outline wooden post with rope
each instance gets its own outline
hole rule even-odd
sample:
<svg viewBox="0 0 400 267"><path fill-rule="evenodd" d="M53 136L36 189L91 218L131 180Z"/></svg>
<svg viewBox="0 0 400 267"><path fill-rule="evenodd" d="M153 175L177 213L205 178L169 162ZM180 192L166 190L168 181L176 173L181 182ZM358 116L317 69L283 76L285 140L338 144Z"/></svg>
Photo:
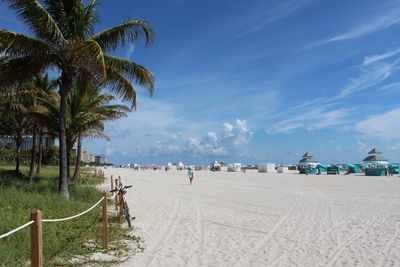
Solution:
<svg viewBox="0 0 400 267"><path fill-rule="evenodd" d="M31 220L34 220L34 222L31 226L31 266L34 267L42 267L43 265L43 257L42 236L42 214L40 210L36 210L31 213Z"/></svg>
<svg viewBox="0 0 400 267"><path fill-rule="evenodd" d="M102 202L102 228L103 236L102 234L103 247L104 249L108 249L108 223L107 204L107 194L104 190L101 197L105 197L104 198Z"/></svg>
<svg viewBox="0 0 400 267"><path fill-rule="evenodd" d="M119 200L119 196L118 192L115 196L115 210L118 210L119 205L118 204ZM118 179L115 179L115 184L117 190L119 187L119 183Z"/></svg>
<svg viewBox="0 0 400 267"><path fill-rule="evenodd" d="M119 192L119 217L120 223L123 223L124 218L124 214L123 199L123 193L121 192ZM123 183L122 185L121 179L119 184L120 188L123 188Z"/></svg>

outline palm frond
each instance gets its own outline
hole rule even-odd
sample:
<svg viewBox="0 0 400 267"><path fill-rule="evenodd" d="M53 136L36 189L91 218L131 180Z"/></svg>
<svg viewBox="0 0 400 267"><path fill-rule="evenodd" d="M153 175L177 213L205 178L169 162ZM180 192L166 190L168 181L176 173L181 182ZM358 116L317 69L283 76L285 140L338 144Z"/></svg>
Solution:
<svg viewBox="0 0 400 267"><path fill-rule="evenodd" d="M108 135L101 131L95 130L87 130L82 133L83 136L88 137L100 137L106 139L107 141L111 141L111 140Z"/></svg>
<svg viewBox="0 0 400 267"><path fill-rule="evenodd" d="M127 78L135 81L135 83L149 91L151 95L153 95L154 89L154 78L153 74L144 67L140 65L119 57L104 55L104 58L107 65L107 71L116 72L120 73Z"/></svg>
<svg viewBox="0 0 400 267"><path fill-rule="evenodd" d="M106 75L106 67L103 52L100 46L97 42L92 40L86 41L73 43L69 46L66 55L67 60L73 62L73 64L82 68L89 70L94 77L101 79L105 79Z"/></svg>
<svg viewBox="0 0 400 267"><path fill-rule="evenodd" d="M38 58L35 56L27 55L29 56L13 57L9 57L4 59L0 64L0 88L3 87L15 86L17 84L21 84L32 80L36 76L41 73L47 68L52 66L51 61L47 58Z"/></svg>
<svg viewBox="0 0 400 267"><path fill-rule="evenodd" d="M0 30L0 52L7 56L24 56L28 55L35 56L39 58L43 57L47 57L47 54L51 51L51 47L43 41L21 34L14 32L6 30Z"/></svg>
<svg viewBox="0 0 400 267"><path fill-rule="evenodd" d="M119 97L123 99L122 100L130 103L132 109L136 109L136 91L131 82L126 79L126 78L117 72L109 69L108 68L107 79L105 82L106 88Z"/></svg>
<svg viewBox="0 0 400 267"><path fill-rule="evenodd" d="M88 37L93 35L94 31L94 26L100 22L100 18L95 8L99 4L94 0L92 0L85 6L81 0L44 0L45 5L47 10L57 23L64 35L67 40L78 41L82 41L88 39Z"/></svg>
<svg viewBox="0 0 400 267"><path fill-rule="evenodd" d="M134 20L129 20L117 26L105 30L93 36L89 39L96 40L105 51L113 51L117 49L120 45L124 45L126 41L133 43L138 41L144 39L146 46L151 44L155 38L155 33L145 20L143 21L139 19L132 19Z"/></svg>
<svg viewBox="0 0 400 267"><path fill-rule="evenodd" d="M17 15L28 25L30 29L38 38L46 41L53 44L58 45L65 45L67 42L58 26L46 9L41 5L39 1L33 0L3 0L9 3L10 8L16 11Z"/></svg>

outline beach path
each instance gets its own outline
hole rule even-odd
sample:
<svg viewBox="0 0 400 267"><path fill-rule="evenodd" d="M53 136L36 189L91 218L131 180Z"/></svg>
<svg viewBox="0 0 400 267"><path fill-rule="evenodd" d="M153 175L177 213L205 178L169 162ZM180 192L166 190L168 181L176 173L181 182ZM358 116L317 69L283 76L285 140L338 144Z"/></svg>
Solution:
<svg viewBox="0 0 400 267"><path fill-rule="evenodd" d="M268 174L249 171L245 173L234 173L201 171L195 172L195 177L192 187L189 183L186 171L135 171L128 169L109 168L105 170L107 175L121 176L125 185L134 185L127 194L127 198L136 228L133 233L144 238L145 250L126 261L120 266L334 266L400 266L400 177L385 177L309 175L289 174Z"/></svg>

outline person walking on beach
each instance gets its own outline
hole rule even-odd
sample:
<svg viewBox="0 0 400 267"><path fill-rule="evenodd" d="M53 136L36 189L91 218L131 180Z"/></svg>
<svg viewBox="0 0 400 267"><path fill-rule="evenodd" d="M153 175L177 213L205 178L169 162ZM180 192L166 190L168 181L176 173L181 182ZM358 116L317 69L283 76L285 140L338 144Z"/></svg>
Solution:
<svg viewBox="0 0 400 267"><path fill-rule="evenodd" d="M194 175L193 177L193 172L190 167L188 170L188 175L190 183L190 187L192 184L193 179Z"/></svg>

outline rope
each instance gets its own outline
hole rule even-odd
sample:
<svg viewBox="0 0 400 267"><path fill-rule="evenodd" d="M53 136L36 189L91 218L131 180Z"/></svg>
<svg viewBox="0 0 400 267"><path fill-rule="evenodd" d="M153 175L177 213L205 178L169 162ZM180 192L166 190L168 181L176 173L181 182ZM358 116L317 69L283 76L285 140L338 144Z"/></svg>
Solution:
<svg viewBox="0 0 400 267"><path fill-rule="evenodd" d="M41 221L46 222L59 222L73 219L83 215L87 213L97 206L98 205L103 201L104 197L102 197L99 201L90 208L85 211L82 212L76 215L64 218L58 219L44 219Z"/></svg>
<svg viewBox="0 0 400 267"><path fill-rule="evenodd" d="M118 196L118 192L114 192L114 195L111 196L107 198L109 200L114 199L117 194Z"/></svg>
<svg viewBox="0 0 400 267"><path fill-rule="evenodd" d="M34 223L34 220L32 220L27 223L7 233L0 236L0 240L1 239L10 235L30 225Z"/></svg>

